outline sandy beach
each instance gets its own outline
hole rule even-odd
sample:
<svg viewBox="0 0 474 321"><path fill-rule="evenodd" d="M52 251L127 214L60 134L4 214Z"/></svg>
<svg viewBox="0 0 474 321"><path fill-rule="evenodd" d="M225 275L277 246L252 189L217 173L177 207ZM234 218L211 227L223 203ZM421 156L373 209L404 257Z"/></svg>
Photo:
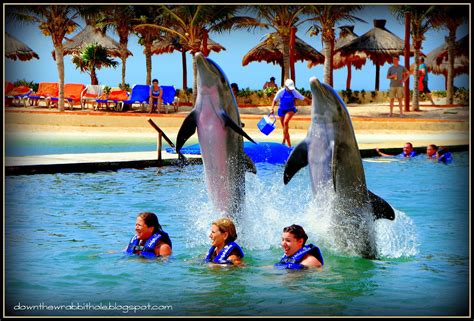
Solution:
<svg viewBox="0 0 474 321"><path fill-rule="evenodd" d="M443 105L433 106L420 103L420 111L414 112L406 112L403 118L398 117L398 107L394 108L395 113L394 117L388 117L389 105L385 104L356 104L347 106L352 119L353 125L360 148L385 148L400 147L407 141L411 141L415 147L425 146L432 143L439 145L468 145L470 129L470 110L468 106L453 106ZM55 109L24 107L7 107L5 113L4 135L8 136L13 135L36 135L40 134L57 135L86 135L94 139L110 136L119 137L156 137L156 132L147 121L151 118L174 141L184 118L190 111L192 107L180 107L177 113L163 114L150 114L138 111L128 112L100 111L74 109L60 113ZM260 118L271 110L270 106L262 107L240 108L241 117L245 125L245 129L256 141L268 141L281 142L282 138L281 125L277 119L277 129L268 136L263 135L258 129L256 125ZM310 123L310 106L302 106L289 125L293 144L297 143L305 137Z"/></svg>

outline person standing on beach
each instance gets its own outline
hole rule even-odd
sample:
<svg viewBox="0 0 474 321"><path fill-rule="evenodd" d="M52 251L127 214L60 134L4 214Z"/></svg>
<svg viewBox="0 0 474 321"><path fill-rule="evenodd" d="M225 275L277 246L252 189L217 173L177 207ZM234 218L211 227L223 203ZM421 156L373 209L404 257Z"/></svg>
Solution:
<svg viewBox="0 0 474 321"><path fill-rule="evenodd" d="M432 105L436 105L432 97L431 92L428 87L428 71L427 67L424 62L424 58L420 56L419 61L419 75L422 81L422 88L419 88L421 92L425 93L425 94L429 99L431 101Z"/></svg>
<svg viewBox="0 0 474 321"><path fill-rule="evenodd" d="M278 115L280 119L283 130L283 139L282 144L286 144L284 143L287 142L288 146L291 147L291 143L289 131L289 123L291 119L297 111L295 104L295 99L305 100L310 102L310 100L297 91L294 85L294 81L288 78L285 82L285 86L277 92L272 103L272 113L273 115L276 102L279 101Z"/></svg>
<svg viewBox="0 0 474 321"><path fill-rule="evenodd" d="M276 83L275 82L275 77L271 77L269 82L265 82L264 86L263 84L263 89L269 88L273 88L278 89L278 87Z"/></svg>
<svg viewBox="0 0 474 321"><path fill-rule="evenodd" d="M390 110L389 117L392 117L393 111L394 99L397 98L399 103L400 113L400 117L403 117L403 105L404 91L403 84L409 76L408 70L403 66L399 64L399 57L394 55L393 60L393 64L388 70L387 75L387 79L390 79L390 88L389 92L390 104Z"/></svg>
<svg viewBox="0 0 474 321"><path fill-rule="evenodd" d="M153 78L152 85L150 88L150 94L149 103L151 107L150 111L150 115L154 110L154 103L156 100L157 108L157 113L160 113L160 108L162 101L162 97L163 93L161 88L158 84L158 80Z"/></svg>

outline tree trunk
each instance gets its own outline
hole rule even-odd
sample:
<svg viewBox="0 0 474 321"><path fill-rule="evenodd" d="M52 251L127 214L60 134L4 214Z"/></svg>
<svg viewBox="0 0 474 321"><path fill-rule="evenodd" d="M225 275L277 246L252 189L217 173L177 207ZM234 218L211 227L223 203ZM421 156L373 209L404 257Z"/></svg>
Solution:
<svg viewBox="0 0 474 321"><path fill-rule="evenodd" d="M290 39L290 71L291 79L293 79L296 87L296 81L295 68L294 63L295 65L295 48L296 34L297 28L293 27L291 28Z"/></svg>
<svg viewBox="0 0 474 321"><path fill-rule="evenodd" d="M283 46L283 64L284 78L285 80L290 78L289 74L290 58L289 41L290 39L288 35L286 36L282 36Z"/></svg>
<svg viewBox="0 0 474 321"><path fill-rule="evenodd" d="M409 64L410 58L410 29L411 25L410 22L411 18L411 14L409 13L405 13L405 30L404 57L404 62L405 68L410 69L409 67L410 63ZM404 96L405 104L404 108L405 112L409 112L410 110L410 77L408 77L404 85Z"/></svg>
<svg viewBox="0 0 474 321"><path fill-rule="evenodd" d="M333 87L333 53L334 41L331 41L331 39L325 39L323 40L324 46L324 54L325 58L324 65L324 82L329 85Z"/></svg>
<svg viewBox="0 0 474 321"><path fill-rule="evenodd" d="M351 62L347 62L346 64L347 68L347 75L346 86L346 90L349 90L351 85L351 77L352 71L351 73L352 67L351 69L352 65Z"/></svg>
<svg viewBox="0 0 474 321"><path fill-rule="evenodd" d="M449 36L445 38L448 46L448 61L447 84L447 103L449 104L453 104L454 100L453 101L454 91L454 83L453 85L454 77L454 69L455 47L455 30L449 30Z"/></svg>
<svg viewBox="0 0 474 321"><path fill-rule="evenodd" d="M152 57L151 48L152 42L147 40L145 43L145 47L146 65L146 83L147 85L151 85L151 81L152 63Z"/></svg>
<svg viewBox="0 0 474 321"><path fill-rule="evenodd" d="M182 53L182 73L183 71L182 80L182 87L185 93L186 93L188 85L187 84L187 66L186 53L184 50L180 53Z"/></svg>
<svg viewBox="0 0 474 321"><path fill-rule="evenodd" d="M120 44L121 50L121 57L120 57L122 61L122 88L126 88L125 87L126 79L125 81L126 75L126 69L127 51L127 41L124 42L123 39Z"/></svg>
<svg viewBox="0 0 474 321"><path fill-rule="evenodd" d="M412 102L413 111L418 111L420 110L419 105L419 90L418 86L419 80L419 73L418 75L419 70L419 66L418 62L419 58L419 50L418 50L415 45L415 53L414 58L415 62L414 79L413 98L413 104Z"/></svg>
<svg viewBox="0 0 474 321"><path fill-rule="evenodd" d="M97 85L99 84L97 76L95 67L93 67L92 66L90 75L91 77L91 85Z"/></svg>
<svg viewBox="0 0 474 321"><path fill-rule="evenodd" d="M193 85L192 100L193 106L195 102L196 101L197 89L197 66L196 59L194 55L192 55L193 59Z"/></svg>
<svg viewBox="0 0 474 321"><path fill-rule="evenodd" d="M58 105L58 109L60 112L64 112L64 61L63 48L62 44L56 44L55 47L56 64L58 73L59 81L59 90L58 94L59 98Z"/></svg>
<svg viewBox="0 0 474 321"><path fill-rule="evenodd" d="M376 64L376 70L375 87L375 91L379 91L380 75L380 65Z"/></svg>

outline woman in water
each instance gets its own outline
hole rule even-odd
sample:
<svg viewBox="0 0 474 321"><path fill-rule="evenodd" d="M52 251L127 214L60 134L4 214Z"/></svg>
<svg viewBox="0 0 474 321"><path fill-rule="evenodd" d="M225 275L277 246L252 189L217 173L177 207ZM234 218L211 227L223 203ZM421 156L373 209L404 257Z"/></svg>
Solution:
<svg viewBox="0 0 474 321"><path fill-rule="evenodd" d="M238 265L242 263L242 258L244 257L244 253L238 244L234 242L237 238L236 228L233 222L227 218L222 218L212 223L211 229L209 237L212 241L212 245L204 261L211 263L224 264L231 264Z"/></svg>
<svg viewBox="0 0 474 321"><path fill-rule="evenodd" d="M153 78L152 85L150 88L150 94L149 103L151 107L150 112L150 114L153 113L154 107L154 103L156 100L157 108L157 112L159 115L160 111L160 106L162 99L162 97L163 93L161 88L158 84L158 80Z"/></svg>
<svg viewBox="0 0 474 321"><path fill-rule="evenodd" d="M304 230L301 226L293 224L293 225L284 228L283 231L281 245L284 251L284 254L279 263L275 264L275 266L289 269L302 269L315 267L316 268L322 267L324 263L322 255L318 247L314 246L313 244L305 245L308 238Z"/></svg>
<svg viewBox="0 0 474 321"><path fill-rule="evenodd" d="M160 256L167 256L171 254L172 250L172 243L167 233L163 231L157 217L154 213L144 212L137 216L135 227L136 234L132 237L126 250L126 253L133 255L138 255L152 258Z"/></svg>

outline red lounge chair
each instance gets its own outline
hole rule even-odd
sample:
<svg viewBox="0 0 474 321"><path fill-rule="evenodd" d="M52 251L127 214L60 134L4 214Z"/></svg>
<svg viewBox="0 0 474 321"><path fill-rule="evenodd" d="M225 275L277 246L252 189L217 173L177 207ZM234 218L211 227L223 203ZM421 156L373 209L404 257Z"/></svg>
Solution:
<svg viewBox="0 0 474 321"><path fill-rule="evenodd" d="M75 103L80 103L81 99L81 95L85 88L85 84L65 84L64 87L64 95L65 103L69 103L69 107L72 111L72 109ZM51 97L51 101L55 102L55 103L59 101L59 96L54 96L56 97Z"/></svg>
<svg viewBox="0 0 474 321"><path fill-rule="evenodd" d="M45 83L39 83L38 91L35 93L30 94L29 98L30 102L30 105L33 105L38 106L40 100L45 100L47 104L48 108L50 101L51 97L57 97L58 95L59 87L58 83L49 83L43 82Z"/></svg>
<svg viewBox="0 0 474 321"><path fill-rule="evenodd" d="M8 99L9 100L7 104L11 102L12 105L16 105L15 104L14 100L18 100L18 106L21 102L25 108L26 106L26 100L27 102L29 96L32 92L32 89L27 86L25 86L21 85L16 87L9 91L7 95L6 94L6 99Z"/></svg>
<svg viewBox="0 0 474 321"><path fill-rule="evenodd" d="M92 103L94 104L97 100L101 98L103 91L103 87L105 86L99 85L87 85L86 87L81 94L81 108L87 107L86 103Z"/></svg>
<svg viewBox="0 0 474 321"><path fill-rule="evenodd" d="M129 98L128 93L126 90L116 89L112 89L107 97L105 93L104 94L103 93L101 98L96 100L98 104L97 109L99 109L100 108L102 103L105 103L107 108L109 107L109 103L114 103L115 105L113 108L118 111L118 103L122 101L126 100Z"/></svg>

